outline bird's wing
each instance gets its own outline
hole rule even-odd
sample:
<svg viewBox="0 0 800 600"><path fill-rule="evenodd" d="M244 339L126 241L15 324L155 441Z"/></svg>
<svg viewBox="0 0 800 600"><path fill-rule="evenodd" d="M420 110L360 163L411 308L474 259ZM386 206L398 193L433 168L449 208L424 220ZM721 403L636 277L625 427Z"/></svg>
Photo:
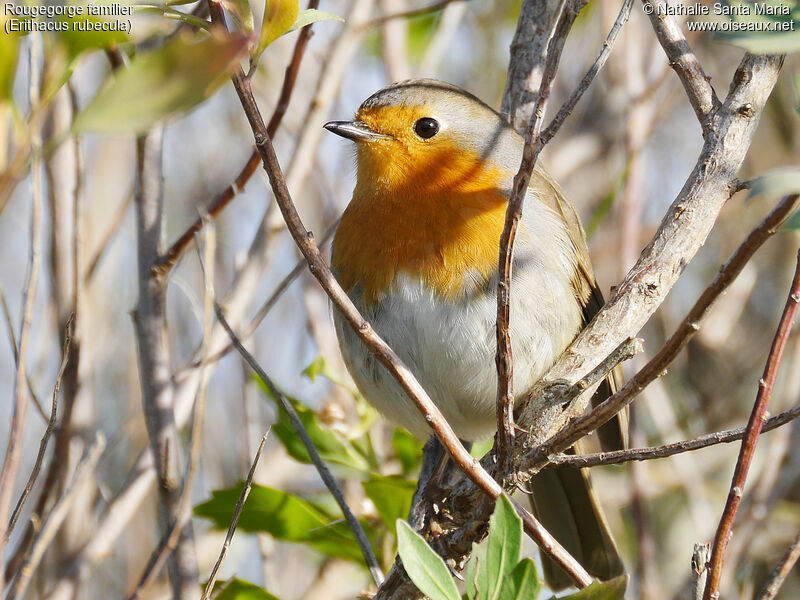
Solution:
<svg viewBox="0 0 800 600"><path fill-rule="evenodd" d="M602 293L596 283L586 243L585 234L574 206L568 201L563 190L543 169L537 168L532 176L530 186L540 201L562 217L570 240L575 249L576 266L572 282L576 297L583 309L584 325L588 324L605 303ZM628 439L628 412L627 408L598 430L601 446L607 451L626 448ZM592 399L592 406L597 406L621 387L624 381L621 367L617 366L606 378L596 391Z"/></svg>

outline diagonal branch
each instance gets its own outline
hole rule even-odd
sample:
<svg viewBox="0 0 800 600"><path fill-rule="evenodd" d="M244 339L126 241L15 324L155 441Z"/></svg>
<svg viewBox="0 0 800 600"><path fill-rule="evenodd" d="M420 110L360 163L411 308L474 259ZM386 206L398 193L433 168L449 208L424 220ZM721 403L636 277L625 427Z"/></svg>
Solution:
<svg viewBox="0 0 800 600"><path fill-rule="evenodd" d="M623 450L578 455L558 454L549 457L548 468L552 466L568 466L579 468L618 464L633 461L639 461L663 458L720 444L741 440L744 436L746 428L743 426L699 436L693 439L676 442L656 447L638 448ZM800 417L800 405L767 419L764 423L762 433L771 431Z"/></svg>
<svg viewBox="0 0 800 600"><path fill-rule="evenodd" d="M710 78L705 73L694 52L686 40L676 19L665 11L665 6L669 0L643 0L645 11L650 20L656 36L667 56L670 64L680 79L689 100L703 128L704 135L708 130L710 125L708 117L722 106L710 82Z"/></svg>
<svg viewBox="0 0 800 600"><path fill-rule="evenodd" d="M742 496L746 479L758 439L764 424L768 404L771 397L780 363L800 302L800 251L798 251L796 268L788 297L785 304L779 324L772 343L762 377L759 381L757 395L744 436L731 484L728 498L713 541L711 557L708 568L709 574L704 594L704 600L714 600L719 598L719 588L725 551Z"/></svg>
<svg viewBox="0 0 800 600"><path fill-rule="evenodd" d="M173 242L168 249L154 264L154 268L164 273L172 269L191 242L195 234L201 230L205 220L216 218L230 202L244 187L258 167L260 160L259 152L254 148L235 180L224 190L215 196L204 210L202 215ZM282 87L275 107L267 127L270 137L274 137L287 111L297 78L306 47L313 34L311 23L301 29L295 44L291 60L285 71ZM317 9L320 0L309 0L308 9Z"/></svg>
<svg viewBox="0 0 800 600"><path fill-rule="evenodd" d="M305 227L291 198L276 155L248 81L239 69L233 76L233 83L251 127L277 202L290 233L309 265L310 270L328 295L333 303L378 361L388 369L421 412L456 464L492 499L499 497L503 490L479 462L470 455L443 416L408 368L397 355L376 333L359 312L336 280L314 241L313 236ZM584 587L591 583L591 578L575 559L553 538L529 512L515 503L515 508L522 518L526 531L554 561L573 577L577 585ZM224 15L217 0L209 0L213 20L224 27Z"/></svg>

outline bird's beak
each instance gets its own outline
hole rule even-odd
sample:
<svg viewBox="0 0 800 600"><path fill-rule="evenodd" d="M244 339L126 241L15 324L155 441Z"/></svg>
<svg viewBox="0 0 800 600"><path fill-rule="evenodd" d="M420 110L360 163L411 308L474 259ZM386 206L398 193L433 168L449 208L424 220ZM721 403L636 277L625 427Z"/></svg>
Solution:
<svg viewBox="0 0 800 600"><path fill-rule="evenodd" d="M375 141L383 139L387 139L391 137L371 130L365 123L358 121L332 121L325 124L324 128L342 137L356 141Z"/></svg>

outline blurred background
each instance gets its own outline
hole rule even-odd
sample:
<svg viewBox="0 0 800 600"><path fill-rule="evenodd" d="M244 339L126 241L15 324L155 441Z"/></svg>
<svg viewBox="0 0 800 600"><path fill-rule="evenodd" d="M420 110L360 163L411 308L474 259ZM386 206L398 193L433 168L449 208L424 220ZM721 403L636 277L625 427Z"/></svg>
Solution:
<svg viewBox="0 0 800 600"><path fill-rule="evenodd" d="M62 490L83 453L101 430L108 442L97 467L33 576L28 598L123 598L133 589L160 537L156 489L140 460L148 450L131 313L138 299L133 189L135 153L134 136L89 134L65 141L41 163L42 217L38 248L41 260L28 348L29 389L43 409L30 404L23 432L21 462L12 495L12 509L34 465L62 356L65 322L77 299L76 338L80 351L76 374L62 386L61 423L3 558L8 568L25 536L52 463L55 490ZM287 113L274 141L300 216L320 241L347 204L354 182L354 155L349 143L321 129L326 120L350 118L362 100L389 82L422 75L452 81L499 109L520 2L476 0L442 3L420 15L384 20L380 18L429 5L419 0L330 0L319 7L345 19L315 24ZM638 3L608 62L541 159L580 210L599 282L606 296L637 258L693 167L703 142L698 122ZM714 307L696 337L663 378L650 385L633 405L633 445L656 445L745 424L789 285L799 238L796 232L784 231L769 241ZM393 535L364 480L386 476L408 495L420 447L374 414L355 393L339 356L327 298L305 269L278 298L245 344L281 389L311 410L308 418L357 450L360 459L332 461L354 511L369 522L384 565L392 561ZM693 544L712 538L726 497L739 444L729 444L661 460L595 469L596 487L632 575L630 598L686 597ZM211 198L232 182L252 152L252 135L232 86L228 82L206 102L167 121L164 136L164 238L169 244L191 224ZM214 288L236 331L247 332L260 308L297 264L298 257L260 168L215 222ZM800 528L800 457L797 427L790 424L761 438L727 558L722 597L751 598ZM207 504L214 490L230 489L245 477L261 436L278 418L274 402L258 386L238 355L229 353L208 365L207 407L191 505ZM370 588L369 573L356 561L280 531L252 532L239 528L219 579L235 576L262 586L279 598L352 598ZM14 336L18 335L30 243L32 179L29 163L6 188L0 206L0 288L5 316L0 339L0 446L5 448L10 429L15 380ZM703 248L643 332L645 352L625 366L629 375L659 348L732 252L772 206L764 200L745 201L746 192L733 195ZM178 425L186 445L203 338L203 275L195 248L188 248L168 278L166 314ZM792 80L800 61L790 55L763 117L740 177L748 179L780 166L800 164L800 122ZM550 105L552 117L596 57L622 3L591 0L568 38ZM335 521L336 511L313 467L287 453L287 443L270 434L254 482L305 500ZM71 76L43 112L43 146L68 130L72 105L86 107L110 72L105 52L82 53ZM28 138L31 35L21 38L12 100L0 105L0 170L7 172ZM298 32L278 39L263 56L252 84L263 115L271 115ZM686 34L719 95L724 95L743 51L703 35ZM209 509L193 517L198 566L204 581L219 553L227 521ZM770 409L772 415L800 401L800 336L791 337ZM130 38L144 49L175 28L175 20L136 12ZM60 38L46 33L39 56L56 62ZM147 598L170 597L165 572L142 595ZM779 597L800 597L800 579L795 571ZM212 355L227 344L217 325L212 331ZM74 220L75 174L79 172L77 225ZM257 28L264 3L253 0Z"/></svg>

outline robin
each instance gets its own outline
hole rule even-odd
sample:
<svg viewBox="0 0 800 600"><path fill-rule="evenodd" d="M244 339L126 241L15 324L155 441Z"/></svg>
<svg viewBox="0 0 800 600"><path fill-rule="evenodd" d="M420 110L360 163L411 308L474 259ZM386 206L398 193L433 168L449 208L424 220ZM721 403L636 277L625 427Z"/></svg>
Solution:
<svg viewBox="0 0 800 600"><path fill-rule="evenodd" d="M332 121L325 128L356 143L357 180L353 196L342 217L333 243L332 262L333 272L358 309L411 370L462 440L472 441L488 437L496 430L496 295L499 244L512 182L521 162L523 139L497 111L458 87L432 79L403 81L381 89L363 102L352 121ZM538 166L531 177L514 250L510 316L516 398L523 398L604 303L594 277L583 232L577 213L555 181ZM534 511L547 528L594 577L610 579L624 570L585 471L573 469L552 469L535 476L532 486ZM423 417L392 376L369 353L343 319L335 313L335 327L346 366L364 396L385 416L423 439L431 433ZM608 449L624 447L627 433L624 417L600 430L601 445ZM571 579L554 564L545 560L545 578L555 591L571 585ZM615 371L598 390L592 402L599 403L619 386L619 374Z"/></svg>

